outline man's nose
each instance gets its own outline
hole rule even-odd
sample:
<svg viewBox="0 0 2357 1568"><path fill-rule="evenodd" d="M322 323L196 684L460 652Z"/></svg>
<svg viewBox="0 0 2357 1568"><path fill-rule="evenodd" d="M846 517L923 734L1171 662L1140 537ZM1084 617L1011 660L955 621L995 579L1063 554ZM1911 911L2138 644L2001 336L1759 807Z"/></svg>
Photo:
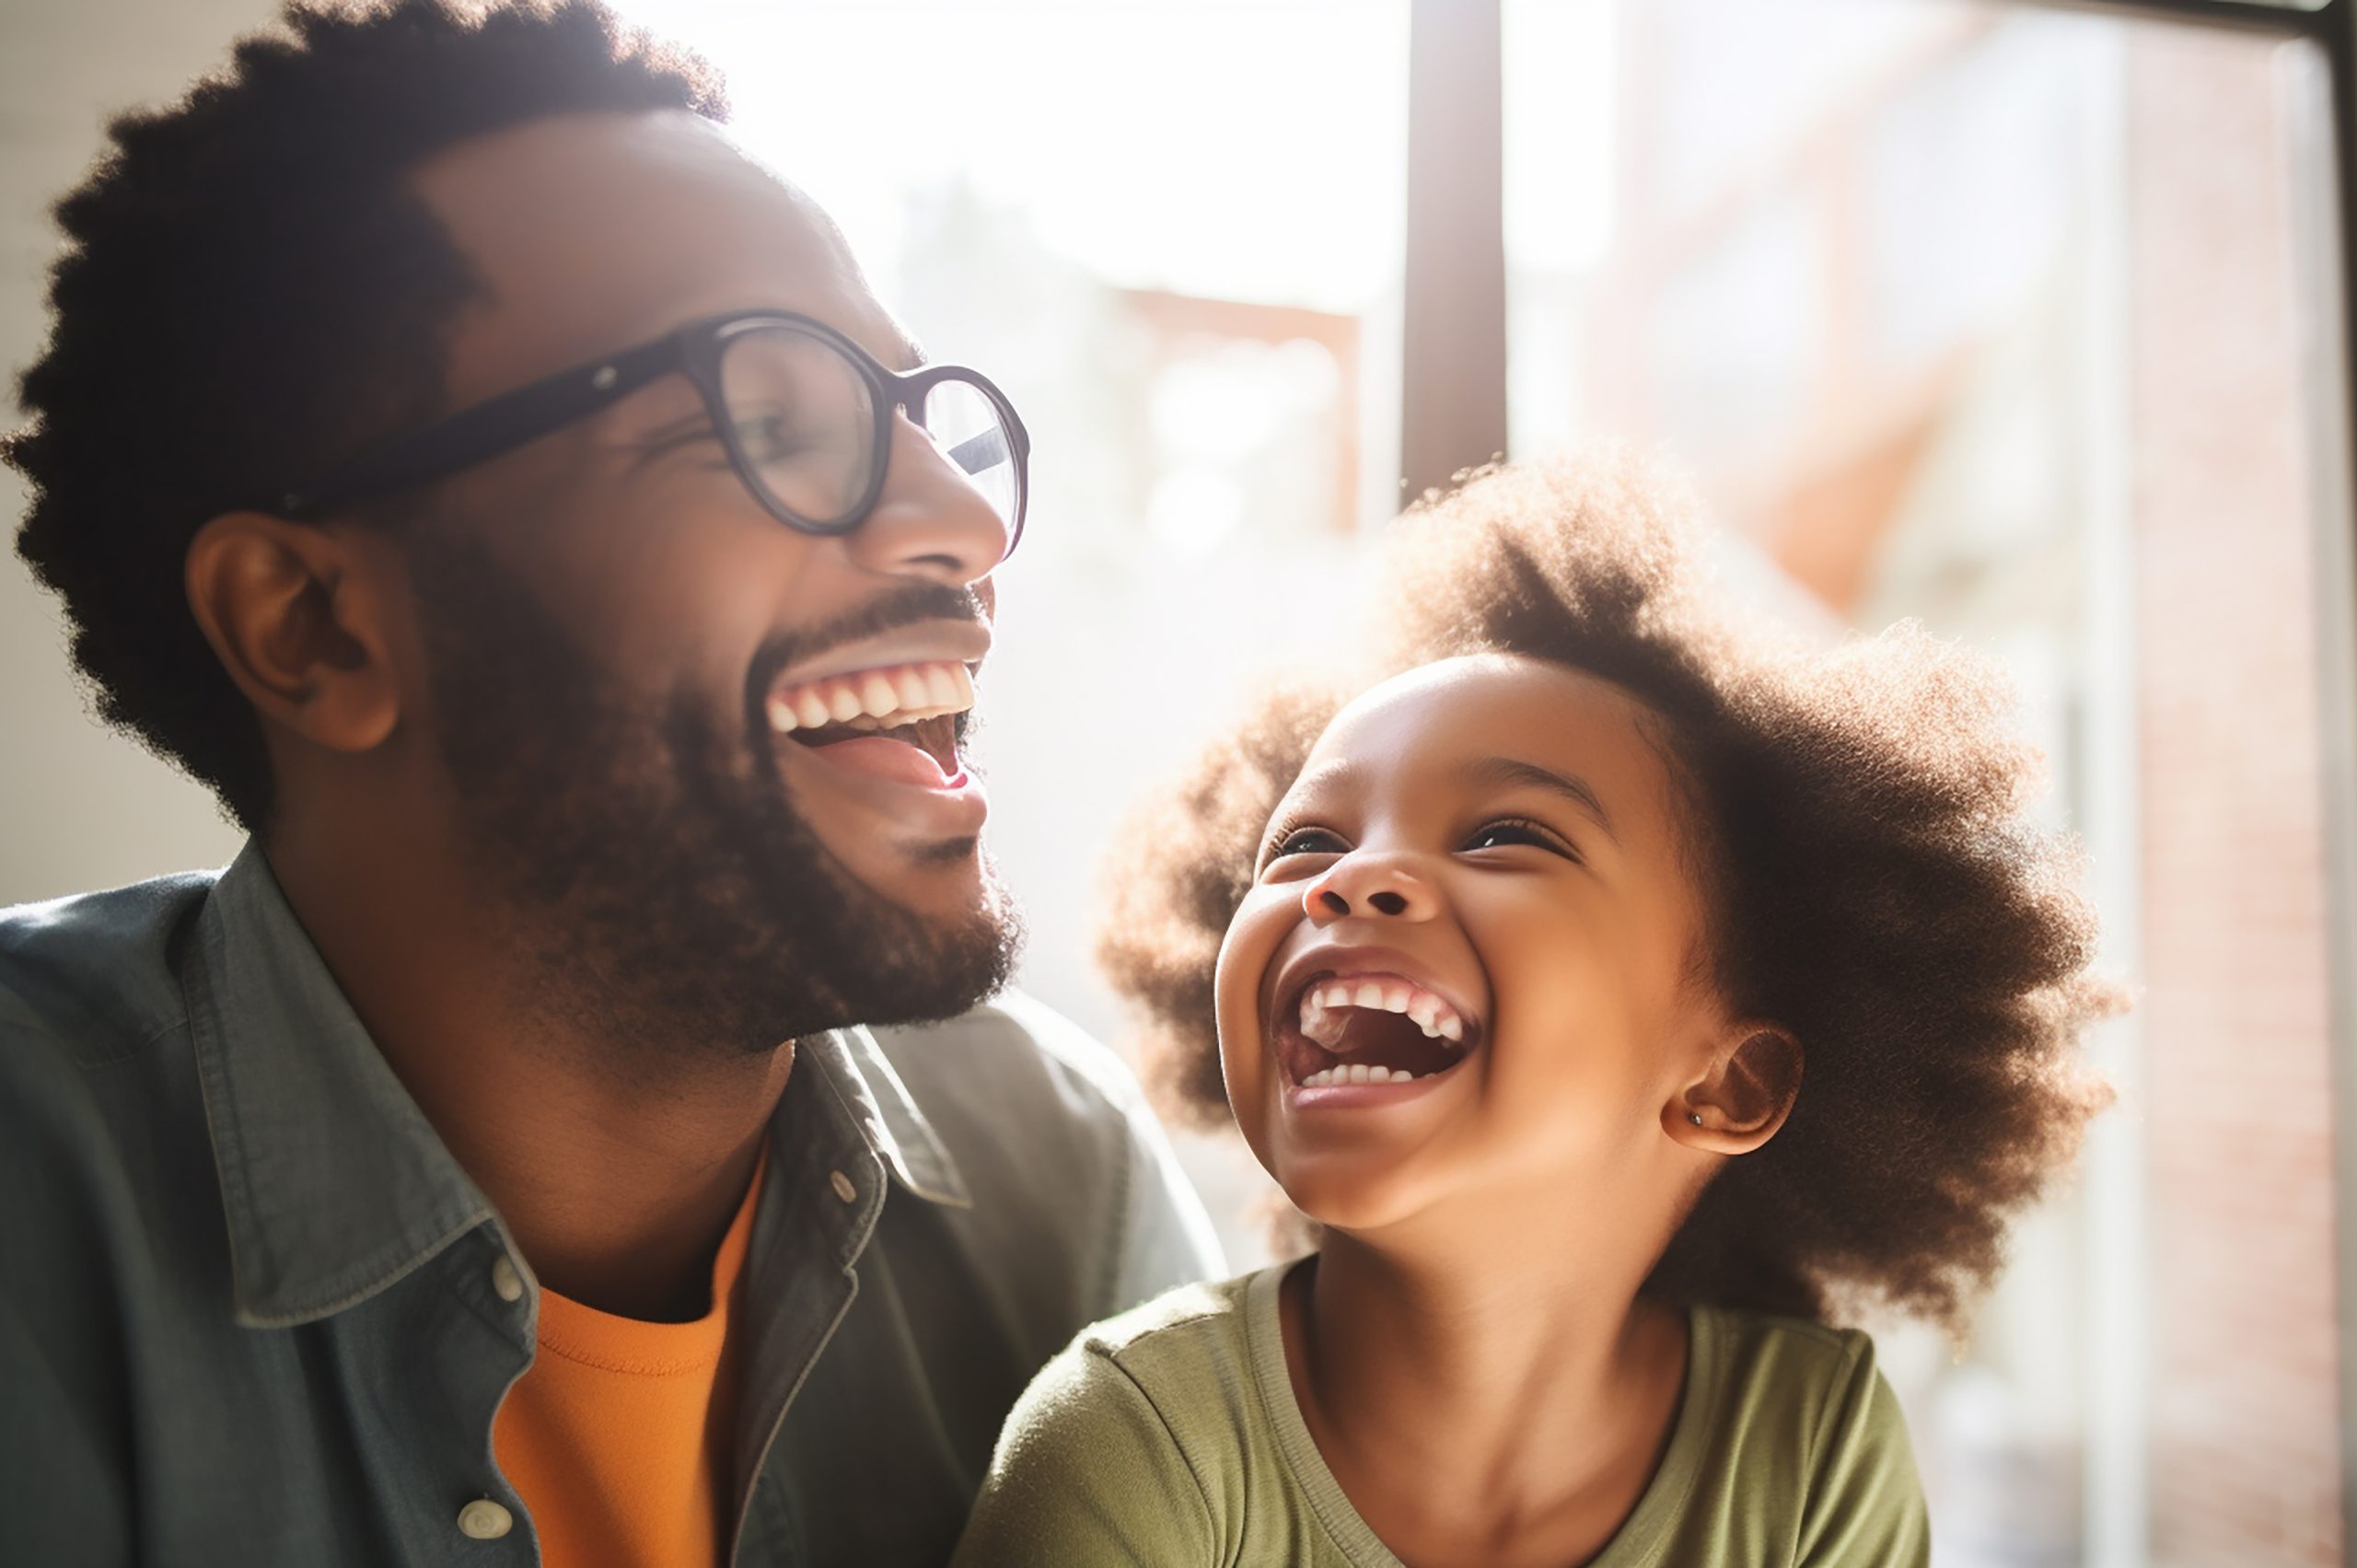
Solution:
<svg viewBox="0 0 2357 1568"><path fill-rule="evenodd" d="M1416 874L1400 855L1359 853L1345 855L1304 889L1304 912L1319 928L1350 917L1419 922L1432 918L1438 909L1438 897L1431 884Z"/></svg>
<svg viewBox="0 0 2357 1568"><path fill-rule="evenodd" d="M872 512L845 540L850 555L864 567L892 575L929 576L944 582L969 583L986 575L1007 553L1012 544L1012 525L928 436L903 414L895 416L884 483Z"/></svg>

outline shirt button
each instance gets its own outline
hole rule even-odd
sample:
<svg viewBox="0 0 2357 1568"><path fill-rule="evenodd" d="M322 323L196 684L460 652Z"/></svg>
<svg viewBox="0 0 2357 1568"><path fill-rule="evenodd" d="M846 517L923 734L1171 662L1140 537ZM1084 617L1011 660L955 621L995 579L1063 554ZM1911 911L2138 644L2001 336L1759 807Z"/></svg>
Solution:
<svg viewBox="0 0 2357 1568"><path fill-rule="evenodd" d="M494 1262L491 1271L492 1286L502 1301L512 1303L520 1299L524 1294L524 1285L520 1273L508 1256L502 1254Z"/></svg>
<svg viewBox="0 0 2357 1568"><path fill-rule="evenodd" d="M838 1198L848 1204L857 1198L857 1191L852 1180L839 1169L830 1172L830 1184Z"/></svg>
<svg viewBox="0 0 2357 1568"><path fill-rule="evenodd" d="M464 1536L476 1539L495 1539L505 1537L513 1527L513 1516L508 1509L490 1499L478 1499L466 1504L458 1516L458 1527Z"/></svg>

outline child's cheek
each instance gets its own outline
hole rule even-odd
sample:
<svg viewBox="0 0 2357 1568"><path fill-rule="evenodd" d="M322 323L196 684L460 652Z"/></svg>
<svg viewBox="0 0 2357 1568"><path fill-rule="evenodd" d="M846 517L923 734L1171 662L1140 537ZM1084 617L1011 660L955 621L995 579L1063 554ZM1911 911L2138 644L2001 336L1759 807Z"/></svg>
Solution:
<svg viewBox="0 0 2357 1568"><path fill-rule="evenodd" d="M1231 1109L1248 1144L1262 1156L1271 1095L1275 1092L1277 1070L1271 1059L1260 1003L1270 970L1288 931L1298 922L1297 901L1280 889L1254 888L1239 908L1222 943L1214 975L1214 1011L1222 1071Z"/></svg>

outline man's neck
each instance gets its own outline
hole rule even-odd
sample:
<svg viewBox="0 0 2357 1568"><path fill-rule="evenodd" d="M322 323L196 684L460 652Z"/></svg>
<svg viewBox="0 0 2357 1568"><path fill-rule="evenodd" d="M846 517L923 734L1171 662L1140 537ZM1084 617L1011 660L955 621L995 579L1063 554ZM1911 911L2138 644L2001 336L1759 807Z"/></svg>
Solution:
<svg viewBox="0 0 2357 1568"><path fill-rule="evenodd" d="M526 1002L534 992L524 946L484 918L482 900L434 873L440 857L336 842L333 854L299 834L273 834L268 856L286 897L377 1048L459 1163L494 1205L543 1285L601 1311L663 1321L695 1318L708 1307L710 1264L753 1175L766 1128L793 1067L794 1045L731 1057L701 1041L636 1040L624 1046Z"/></svg>

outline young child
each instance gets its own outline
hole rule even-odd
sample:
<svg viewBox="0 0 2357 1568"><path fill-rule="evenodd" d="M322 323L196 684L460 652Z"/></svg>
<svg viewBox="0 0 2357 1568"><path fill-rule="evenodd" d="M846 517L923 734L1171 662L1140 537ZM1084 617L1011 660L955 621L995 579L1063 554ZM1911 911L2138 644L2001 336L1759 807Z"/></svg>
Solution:
<svg viewBox="0 0 2357 1568"><path fill-rule="evenodd" d="M1956 1325L1967 1297L1997 1271L2006 1220L2067 1163L2103 1092L2075 1063L2075 1037L2114 1000L2086 971L2095 933L2070 846L2023 814L2037 759L1998 728L2003 687L1992 671L1908 626L1813 655L1744 641L1696 590L1673 499L1641 463L1492 473L1405 522L1390 566L1393 672L1347 704L1277 702L1142 824L1106 956L1156 1028L1165 1079L1203 1106L1225 1098L1253 1152L1318 1232L1314 1256L1221 1284L1186 1288L1087 1331L1040 1374L1006 1426L958 1563L1661 1566L1924 1563L1928 1527L1902 1420L1864 1333L1829 1325L1871 1302Z"/></svg>

